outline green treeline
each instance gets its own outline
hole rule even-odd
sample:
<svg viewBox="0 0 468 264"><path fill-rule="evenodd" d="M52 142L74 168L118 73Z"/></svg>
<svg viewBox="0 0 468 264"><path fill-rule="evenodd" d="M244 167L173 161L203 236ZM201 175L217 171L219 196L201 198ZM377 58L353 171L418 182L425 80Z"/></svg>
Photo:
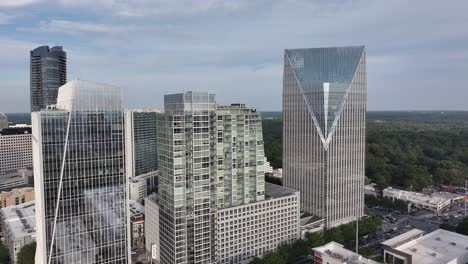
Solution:
<svg viewBox="0 0 468 264"><path fill-rule="evenodd" d="M433 185L445 184L464 185L464 181L468 176L468 113L459 113L444 116L437 113L409 114L397 112L394 117L402 120L392 120L390 114L373 116L367 122L367 140L366 175L371 181L376 183L382 188L393 185L400 186L406 189L419 191L426 187ZM263 121L263 130L265 146L265 154L274 168L282 167L282 119L269 119Z"/></svg>
<svg viewBox="0 0 468 264"><path fill-rule="evenodd" d="M289 245L283 245L273 252L268 254L262 258L255 257L249 264L285 264L294 263L306 256L311 254L311 249L325 244L332 241L343 243L346 241L351 241L355 240L356 231L355 222L348 224L326 230L323 234L317 233L308 234L305 240L300 239ZM376 232L381 224L381 219L377 217L368 217L359 221L359 236L364 236Z"/></svg>

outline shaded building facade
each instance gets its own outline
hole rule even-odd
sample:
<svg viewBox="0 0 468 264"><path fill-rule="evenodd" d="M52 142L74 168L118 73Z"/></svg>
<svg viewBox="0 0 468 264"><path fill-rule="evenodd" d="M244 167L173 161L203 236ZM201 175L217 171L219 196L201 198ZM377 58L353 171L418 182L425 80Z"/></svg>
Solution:
<svg viewBox="0 0 468 264"><path fill-rule="evenodd" d="M125 145L126 151L125 155L127 176L129 181L130 195L130 200L142 200L148 193L157 190L158 159L157 144L157 132L156 125L157 114L162 112L157 109L129 109L125 111L125 137L126 143Z"/></svg>
<svg viewBox="0 0 468 264"><path fill-rule="evenodd" d="M283 176L285 186L300 191L302 210L324 218L327 228L351 222L362 216L364 207L365 140L366 102L367 87L366 82L366 54L364 46L347 47L296 49L286 50L284 56L283 95Z"/></svg>
<svg viewBox="0 0 468 264"><path fill-rule="evenodd" d="M124 162L124 130L121 92L119 88L85 81L71 81L60 88L56 108L34 112L32 116L33 138L33 152L36 201L37 240L36 263L127 263L129 254L128 244L128 223L126 207L126 196Z"/></svg>
<svg viewBox="0 0 468 264"><path fill-rule="evenodd" d="M56 103L59 87L63 85L67 82L67 58L66 53L61 46L57 46L49 48L49 46L42 46L35 49L30 52L30 106L31 112L39 111L49 105L53 105Z"/></svg>

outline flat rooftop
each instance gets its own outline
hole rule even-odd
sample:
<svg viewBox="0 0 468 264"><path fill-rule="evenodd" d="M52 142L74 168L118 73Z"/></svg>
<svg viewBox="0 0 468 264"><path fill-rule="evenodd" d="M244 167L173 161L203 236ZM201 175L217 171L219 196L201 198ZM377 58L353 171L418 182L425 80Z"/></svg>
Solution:
<svg viewBox="0 0 468 264"><path fill-rule="evenodd" d="M35 201L31 201L22 204L13 206L5 207L1 209L2 218L5 220L5 224L14 240L21 239L28 236L35 236L36 221L35 216Z"/></svg>
<svg viewBox="0 0 468 264"><path fill-rule="evenodd" d="M464 196L457 194L445 192L439 192L431 194L426 194L414 192L406 191L389 187L383 190L385 196L390 195L399 199L410 201L419 204L424 204L431 205L435 206L445 204L450 202L454 199L460 199Z"/></svg>
<svg viewBox="0 0 468 264"><path fill-rule="evenodd" d="M448 263L456 259L461 257L468 261L468 237L460 234L448 231L442 229L438 229L424 236L410 240L405 243L396 246L394 249L398 251L406 253L412 256L412 262L415 263L434 264L439 263ZM389 244L388 242L405 234L401 235L384 242L383 244ZM413 232L415 230L412 230L406 233Z"/></svg>
<svg viewBox="0 0 468 264"><path fill-rule="evenodd" d="M32 134L32 130L31 127L16 127L12 128L6 128L2 130L0 130L0 135L17 135L28 134Z"/></svg>
<svg viewBox="0 0 468 264"><path fill-rule="evenodd" d="M339 260L343 263L356 264L379 264L373 260L367 259L356 253L345 248L340 244L332 241L320 247L313 248L314 251L332 258Z"/></svg>
<svg viewBox="0 0 468 264"><path fill-rule="evenodd" d="M401 244L413 239L415 239L423 235L424 235L425 232L421 230L417 229L412 229L412 230L392 238L381 243L384 245L394 248Z"/></svg>
<svg viewBox="0 0 468 264"><path fill-rule="evenodd" d="M278 198L293 195L299 192L282 186L266 182L265 183L265 195L274 198Z"/></svg>
<svg viewBox="0 0 468 264"><path fill-rule="evenodd" d="M133 200L130 200L129 202L130 216L140 215L144 215L144 206L138 202Z"/></svg>

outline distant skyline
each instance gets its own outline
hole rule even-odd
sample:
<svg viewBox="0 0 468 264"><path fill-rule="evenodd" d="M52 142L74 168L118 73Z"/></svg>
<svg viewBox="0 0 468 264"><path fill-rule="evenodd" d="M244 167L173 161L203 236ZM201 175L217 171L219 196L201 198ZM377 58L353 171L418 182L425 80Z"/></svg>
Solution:
<svg viewBox="0 0 468 264"><path fill-rule="evenodd" d="M368 60L368 110L468 110L468 45L468 29L468 1L458 0L447 2L431 0L402 1L347 1L343 0L321 1L291 0L256 1L240 0L136 0L131 2L122 0L0 0L0 112L29 112L29 51L41 45L62 45L68 54L68 80L78 79L98 81L123 88L125 108L163 108L163 95L185 91L206 91L217 94L218 103L240 102L264 111L281 111L284 49L358 45L366 45Z"/></svg>

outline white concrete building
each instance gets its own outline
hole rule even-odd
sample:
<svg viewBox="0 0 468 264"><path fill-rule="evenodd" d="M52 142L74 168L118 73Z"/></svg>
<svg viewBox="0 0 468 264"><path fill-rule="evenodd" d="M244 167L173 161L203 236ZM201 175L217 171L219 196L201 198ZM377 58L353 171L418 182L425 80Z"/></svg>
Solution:
<svg viewBox="0 0 468 264"><path fill-rule="evenodd" d="M33 186L34 179L33 178L33 172L32 168L28 168L26 169L22 169L15 171L9 172L2 176L0 176L0 191L7 190L7 191L16 188L24 187L29 186Z"/></svg>
<svg viewBox="0 0 468 264"><path fill-rule="evenodd" d="M264 170L265 174L272 174L273 172L273 168L267 158L268 157L265 157L264 162Z"/></svg>
<svg viewBox="0 0 468 264"><path fill-rule="evenodd" d="M299 192L269 183L265 183L266 200L229 208L218 210L216 218L216 234L217 242L216 263L248 263L256 256L262 256L275 250L279 246L291 243L300 238L299 205Z"/></svg>
<svg viewBox="0 0 468 264"><path fill-rule="evenodd" d="M22 169L30 168L33 166L32 149L32 145L31 128L10 128L8 129L4 129L0 131L0 177L6 174Z"/></svg>
<svg viewBox="0 0 468 264"><path fill-rule="evenodd" d="M28 244L36 240L36 230L35 207L35 202L33 201L32 201L18 205L5 207L0 210L0 216L2 236L4 237L4 245L8 248L10 256L14 263L17 263L17 255L23 246Z"/></svg>
<svg viewBox="0 0 468 264"><path fill-rule="evenodd" d="M414 229L405 233L383 242L383 255L385 263L394 264L464 264L468 263L468 237L460 234L440 229L425 235L423 230Z"/></svg>
<svg viewBox="0 0 468 264"><path fill-rule="evenodd" d="M377 196L376 186L378 186L374 183L370 183L370 184L364 186L364 191L366 196L367 195L377 197L378 195Z"/></svg>
<svg viewBox="0 0 468 264"><path fill-rule="evenodd" d="M314 257L313 264L320 264L324 263L329 264L378 264L378 262L365 258L361 255L357 254L354 252L344 248L341 244L332 241L327 244L320 247L313 248L314 253Z"/></svg>
<svg viewBox="0 0 468 264"><path fill-rule="evenodd" d="M272 175L270 176L281 179L283 178L283 172L282 168L277 168L279 169L274 169Z"/></svg>
<svg viewBox="0 0 468 264"><path fill-rule="evenodd" d="M160 262L159 225L159 206L157 198L157 195L154 193L149 196L145 198L145 218L146 216L145 225L145 242L147 261L151 263L159 264Z"/></svg>
<svg viewBox="0 0 468 264"><path fill-rule="evenodd" d="M436 213L440 213L443 209L456 202L463 202L463 195L453 194L455 193L441 192L435 193L430 195L426 194L395 189L389 187L383 190L383 197L389 198L393 200L398 199L407 202L412 206L419 208L427 209L432 211Z"/></svg>
<svg viewBox="0 0 468 264"><path fill-rule="evenodd" d="M300 219L301 239L306 239L307 235L313 233L315 233L323 231L324 227L324 219L320 217L308 214L309 213L305 213L301 215Z"/></svg>

